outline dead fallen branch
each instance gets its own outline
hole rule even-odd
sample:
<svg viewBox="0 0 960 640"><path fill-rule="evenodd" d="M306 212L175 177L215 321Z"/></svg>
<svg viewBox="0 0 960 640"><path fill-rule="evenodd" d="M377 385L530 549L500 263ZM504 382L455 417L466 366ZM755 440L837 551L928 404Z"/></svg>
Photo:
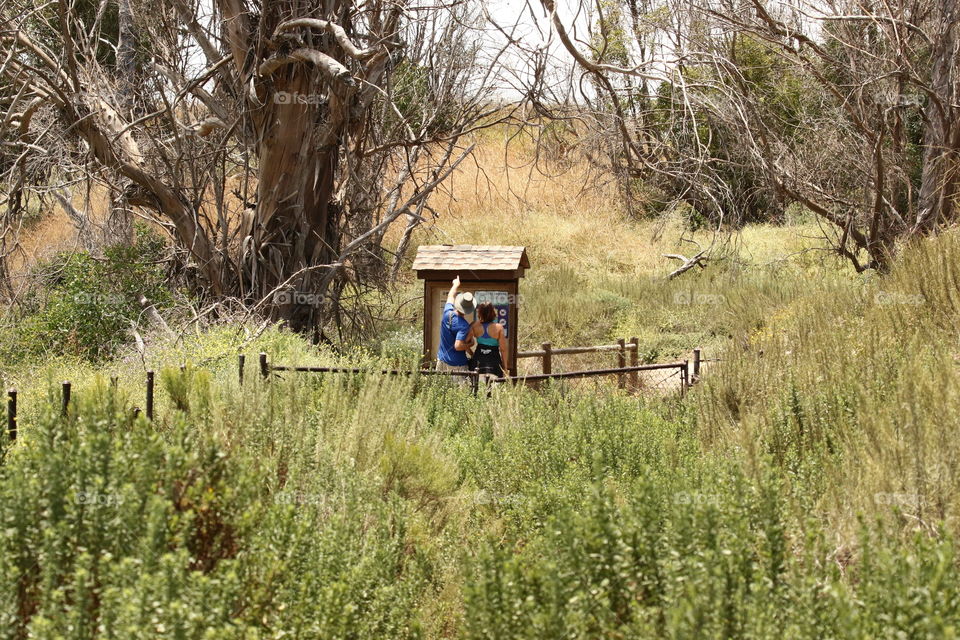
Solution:
<svg viewBox="0 0 960 640"><path fill-rule="evenodd" d="M666 279L672 279L682 274L696 266L705 269L708 258L704 256L705 251L701 251L691 258L678 254L663 254L664 257L681 261L683 265L669 274Z"/></svg>

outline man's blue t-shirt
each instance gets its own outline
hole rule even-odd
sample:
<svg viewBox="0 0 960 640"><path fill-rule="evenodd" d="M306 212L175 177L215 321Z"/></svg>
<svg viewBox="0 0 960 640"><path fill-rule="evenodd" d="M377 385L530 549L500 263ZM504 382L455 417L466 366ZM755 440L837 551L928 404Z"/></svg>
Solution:
<svg viewBox="0 0 960 640"><path fill-rule="evenodd" d="M466 340L470 327L470 323L456 312L453 304L446 303L443 310L440 332L440 344L438 352L438 359L450 365L457 366L464 366L469 363L465 352L455 350L455 340Z"/></svg>

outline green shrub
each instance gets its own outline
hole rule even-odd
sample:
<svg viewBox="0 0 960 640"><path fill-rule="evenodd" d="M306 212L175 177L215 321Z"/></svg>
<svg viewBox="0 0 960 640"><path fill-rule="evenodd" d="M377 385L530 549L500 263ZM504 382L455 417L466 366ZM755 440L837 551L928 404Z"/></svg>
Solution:
<svg viewBox="0 0 960 640"><path fill-rule="evenodd" d="M0 637L246 638L283 636L372 638L416 636L415 602L423 590L423 577L415 559L408 554L402 500L381 495L376 485L323 457L314 460L310 473L292 477L282 472L282 461L210 436L190 412L177 412L163 421L161 429L133 415L104 385L74 407L67 419L52 409L25 431L0 468L0 583ZM191 398L210 394L188 382ZM248 408L254 415L269 416L260 404Z"/></svg>
<svg viewBox="0 0 960 640"><path fill-rule="evenodd" d="M237 382L234 352L268 351L271 361L295 364L353 364L375 370L403 352L332 354L274 326L248 344L237 327L218 327L152 354L149 364L160 370L155 421L132 420L131 404L142 399L142 363L120 358L105 367L121 376L118 392L107 391L93 363L62 360L22 374L20 440L5 446L0 472L0 594L0 637L69 637L585 637L890 638L955 637L960 611L956 549L957 497L955 432L960 404L956 356L958 235L911 246L891 274L869 278L809 274L806 265L757 270L731 263L683 282L595 276L586 298L556 299L567 316L552 319L587 331L587 312L609 314L595 329L629 328L665 356L696 332L725 346L722 362L707 364L702 381L681 400L581 392L575 387L501 387L486 399L433 376L279 374L264 382L250 366L242 389ZM53 390L44 401L43 381L72 377L76 403L64 419ZM563 270L545 271L541 285L559 287ZM551 321L549 306L528 305L529 316ZM711 304L690 304L702 293Z"/></svg>
<svg viewBox="0 0 960 640"><path fill-rule="evenodd" d="M851 565L849 581L821 539L789 541L781 514L783 496L774 484L754 491L744 486L742 477L709 474L699 483L641 478L626 485L590 484L582 503L549 516L542 531L513 546L492 539L473 555L471 577L466 589L465 638L690 638L955 637L960 611L960 585L955 568L954 543L948 538L936 541L923 537L904 543L873 528L865 528L861 541L864 556Z"/></svg>
<svg viewBox="0 0 960 640"><path fill-rule="evenodd" d="M141 295L161 310L171 303L172 295L160 262L164 247L162 239L145 227L139 226L134 245L109 247L102 258L97 258L86 252L61 253L33 269L40 284L30 293L17 314L18 326L7 347L16 358L31 355L71 355L100 361L111 355L117 347L130 339L130 329L139 325L143 311L140 302Z"/></svg>

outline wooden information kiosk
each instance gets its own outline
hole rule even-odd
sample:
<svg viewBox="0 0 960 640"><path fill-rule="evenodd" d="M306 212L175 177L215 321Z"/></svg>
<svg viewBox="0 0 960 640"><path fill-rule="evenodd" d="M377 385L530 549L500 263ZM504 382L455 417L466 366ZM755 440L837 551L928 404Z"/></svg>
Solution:
<svg viewBox="0 0 960 640"><path fill-rule="evenodd" d="M530 264L523 246L441 245L425 245L419 247L413 265L419 279L424 279L424 364L431 365L435 362L439 341L439 330L443 307L453 279L458 275L461 280L460 292L472 291L478 304L489 301L496 305L497 321L505 327L509 351L510 375L516 375L516 364L519 297L518 284ZM475 314L466 318L473 322Z"/></svg>

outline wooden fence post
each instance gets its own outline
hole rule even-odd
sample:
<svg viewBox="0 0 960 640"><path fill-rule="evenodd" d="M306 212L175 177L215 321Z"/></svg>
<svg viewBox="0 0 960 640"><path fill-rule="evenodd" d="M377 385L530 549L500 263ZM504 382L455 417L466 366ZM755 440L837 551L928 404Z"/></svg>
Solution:
<svg viewBox="0 0 960 640"><path fill-rule="evenodd" d="M694 383L698 382L700 378L701 356L701 348L698 347L693 350L693 374L691 382Z"/></svg>
<svg viewBox="0 0 960 640"><path fill-rule="evenodd" d="M542 342L541 347L544 353L542 357L542 374L548 374L552 373L552 346L551 342Z"/></svg>
<svg viewBox="0 0 960 640"><path fill-rule="evenodd" d="M64 381L62 384L62 415L66 416L68 414L68 410L71 396L71 385L70 381Z"/></svg>
<svg viewBox="0 0 960 640"><path fill-rule="evenodd" d="M625 338L620 338L616 341L619 347L618 354L618 368L622 369L626 367L626 361ZM618 376L618 388L623 389L625 388L625 383L626 379L623 373L619 373Z"/></svg>
<svg viewBox="0 0 960 640"><path fill-rule="evenodd" d="M689 361L684 359L680 374L681 372L681 395L685 395L688 385L688 381Z"/></svg>
<svg viewBox="0 0 960 640"><path fill-rule="evenodd" d="M633 345L630 350L630 366L635 367L639 365L639 345L637 337L631 337L629 342ZM639 390L639 371L633 371L630 375L630 386L632 391L636 391Z"/></svg>
<svg viewBox="0 0 960 640"><path fill-rule="evenodd" d="M8 389L7 414L7 430L10 441L15 441L17 437L17 393L16 389Z"/></svg>
<svg viewBox="0 0 960 640"><path fill-rule="evenodd" d="M243 384L244 378L245 358L245 354L238 354L238 375L239 385L242 386Z"/></svg>
<svg viewBox="0 0 960 640"><path fill-rule="evenodd" d="M266 380L269 375L269 367L267 359L267 354L264 352L259 352L259 363L260 371L262 378Z"/></svg>
<svg viewBox="0 0 960 640"><path fill-rule="evenodd" d="M146 416L148 420L153 420L154 412L154 382L155 376L154 371L151 370L146 373L146 396L145 400L146 412Z"/></svg>

